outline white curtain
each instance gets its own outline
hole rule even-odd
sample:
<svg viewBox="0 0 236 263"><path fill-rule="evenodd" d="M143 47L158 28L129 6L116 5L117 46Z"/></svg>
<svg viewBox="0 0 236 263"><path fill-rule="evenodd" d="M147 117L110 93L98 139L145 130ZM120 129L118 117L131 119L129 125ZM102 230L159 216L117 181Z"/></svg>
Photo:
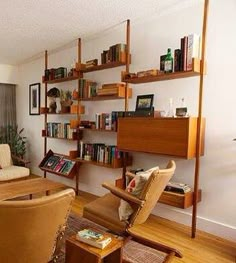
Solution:
<svg viewBox="0 0 236 263"><path fill-rule="evenodd" d="M8 84L1 84L0 82L0 128L6 128L10 126L15 127L16 125L16 85Z"/></svg>

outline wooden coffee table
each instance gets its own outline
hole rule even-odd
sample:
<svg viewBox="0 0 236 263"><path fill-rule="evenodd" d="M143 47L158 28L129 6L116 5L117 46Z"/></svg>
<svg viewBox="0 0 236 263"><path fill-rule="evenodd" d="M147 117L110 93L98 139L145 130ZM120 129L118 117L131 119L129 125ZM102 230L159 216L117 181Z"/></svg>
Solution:
<svg viewBox="0 0 236 263"><path fill-rule="evenodd" d="M37 178L35 179L30 179L19 181L9 183L1 184L0 187L0 201L11 199L22 196L29 195L32 197L32 194L35 194L45 192L47 196L51 192L49 191L67 187L64 184L52 181L45 178Z"/></svg>

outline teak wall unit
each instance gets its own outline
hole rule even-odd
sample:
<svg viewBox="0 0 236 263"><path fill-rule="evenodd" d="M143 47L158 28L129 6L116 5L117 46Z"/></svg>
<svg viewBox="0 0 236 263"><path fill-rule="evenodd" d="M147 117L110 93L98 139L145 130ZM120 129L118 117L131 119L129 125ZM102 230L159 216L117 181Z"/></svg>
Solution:
<svg viewBox="0 0 236 263"><path fill-rule="evenodd" d="M156 76L143 77L130 79L123 78L123 76L127 74L122 74L122 80L128 83L138 84L159 81L164 81L195 76L200 76L199 92L198 111L198 118L170 119L168 120L164 118L159 119L141 118L129 118L119 119L118 130L118 148L127 152L131 151L161 154L185 158L187 159L195 157L194 192L183 195L175 194L164 192L160 200L164 203L183 208L189 207L193 203L192 224L192 236L194 239L196 232L197 203L201 200L201 192L199 189L199 179L200 157L203 152L204 138L204 131L205 121L202 117L202 109L203 87L205 68L205 46L208 6L208 0L205 0L204 5L204 11L202 31L202 56L201 61L197 60L192 61L194 66L192 71L177 72ZM125 180L125 176L123 173L123 180ZM129 74L129 70L125 72Z"/></svg>
<svg viewBox="0 0 236 263"><path fill-rule="evenodd" d="M126 33L126 52L125 61L112 61L107 63L94 66L88 68L84 68L81 59L81 39L78 39L78 44L77 48L78 54L78 59L76 65L76 69L78 73L78 76L70 76L58 79L49 80L43 81L45 86L45 107L41 108L41 113L44 114L44 130L42 131L42 135L44 138L44 158L40 165L40 169L44 170L44 178L48 172L71 179L76 178L76 185L75 189L77 194L79 189L79 169L80 165L85 163L104 167L109 168L120 168L124 167L123 163L123 159L119 160L114 159L114 161L111 165L94 161L90 161L84 160L78 158L78 149L70 151L69 155L62 155L76 162L76 166L77 170L73 168L72 173L67 176L51 170L44 168L42 164L45 162L45 158L47 158L47 150L48 139L54 138L55 139L62 139L48 136L47 131L48 115L53 115L50 113L48 113L47 97L48 85L51 84L60 83L69 81L78 80L78 92L79 94L80 82L80 78L83 78L83 73L85 73L113 68L123 66L125 66L127 72L129 70L130 58L130 22L131 21L127 20ZM126 111L128 104L128 100L132 95L132 91L127 84L123 90L119 88L117 95L97 96L89 98L78 98L78 107L76 116L76 119L70 121L72 126L77 129L76 136L72 139L76 141L81 139L83 131L82 132L79 128L81 109L81 101L96 101L105 100L124 99L124 107ZM49 69L48 68L48 53L49 52L45 51L45 70ZM127 159L126 164L131 164L132 159ZM87 129L83 129L85 133ZM92 130L95 131L102 131L100 130ZM56 153L54 154L61 155ZM60 113L56 113L59 115Z"/></svg>

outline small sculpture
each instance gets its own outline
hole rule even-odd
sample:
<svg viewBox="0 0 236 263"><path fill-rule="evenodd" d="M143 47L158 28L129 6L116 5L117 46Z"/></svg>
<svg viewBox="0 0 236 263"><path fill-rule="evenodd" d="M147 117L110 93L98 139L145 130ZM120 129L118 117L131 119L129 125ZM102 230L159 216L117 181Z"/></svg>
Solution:
<svg viewBox="0 0 236 263"><path fill-rule="evenodd" d="M60 93L59 89L58 89L55 87L54 87L48 91L47 94L47 95L49 99L49 113L56 113L57 111L57 107L56 98L59 98L60 97Z"/></svg>

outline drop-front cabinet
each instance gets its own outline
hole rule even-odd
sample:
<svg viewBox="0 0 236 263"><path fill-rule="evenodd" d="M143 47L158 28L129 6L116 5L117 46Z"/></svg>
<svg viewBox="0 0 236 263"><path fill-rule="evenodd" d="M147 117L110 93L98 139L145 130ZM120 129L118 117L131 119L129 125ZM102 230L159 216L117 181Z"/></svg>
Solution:
<svg viewBox="0 0 236 263"><path fill-rule="evenodd" d="M181 118L163 118L131 117L126 118L119 118L118 125L117 145L119 150L126 151L150 153L168 155L188 159L194 158L196 154L196 143L197 121L197 117ZM201 143L201 155L204 155L204 141L205 119L202 120Z"/></svg>

